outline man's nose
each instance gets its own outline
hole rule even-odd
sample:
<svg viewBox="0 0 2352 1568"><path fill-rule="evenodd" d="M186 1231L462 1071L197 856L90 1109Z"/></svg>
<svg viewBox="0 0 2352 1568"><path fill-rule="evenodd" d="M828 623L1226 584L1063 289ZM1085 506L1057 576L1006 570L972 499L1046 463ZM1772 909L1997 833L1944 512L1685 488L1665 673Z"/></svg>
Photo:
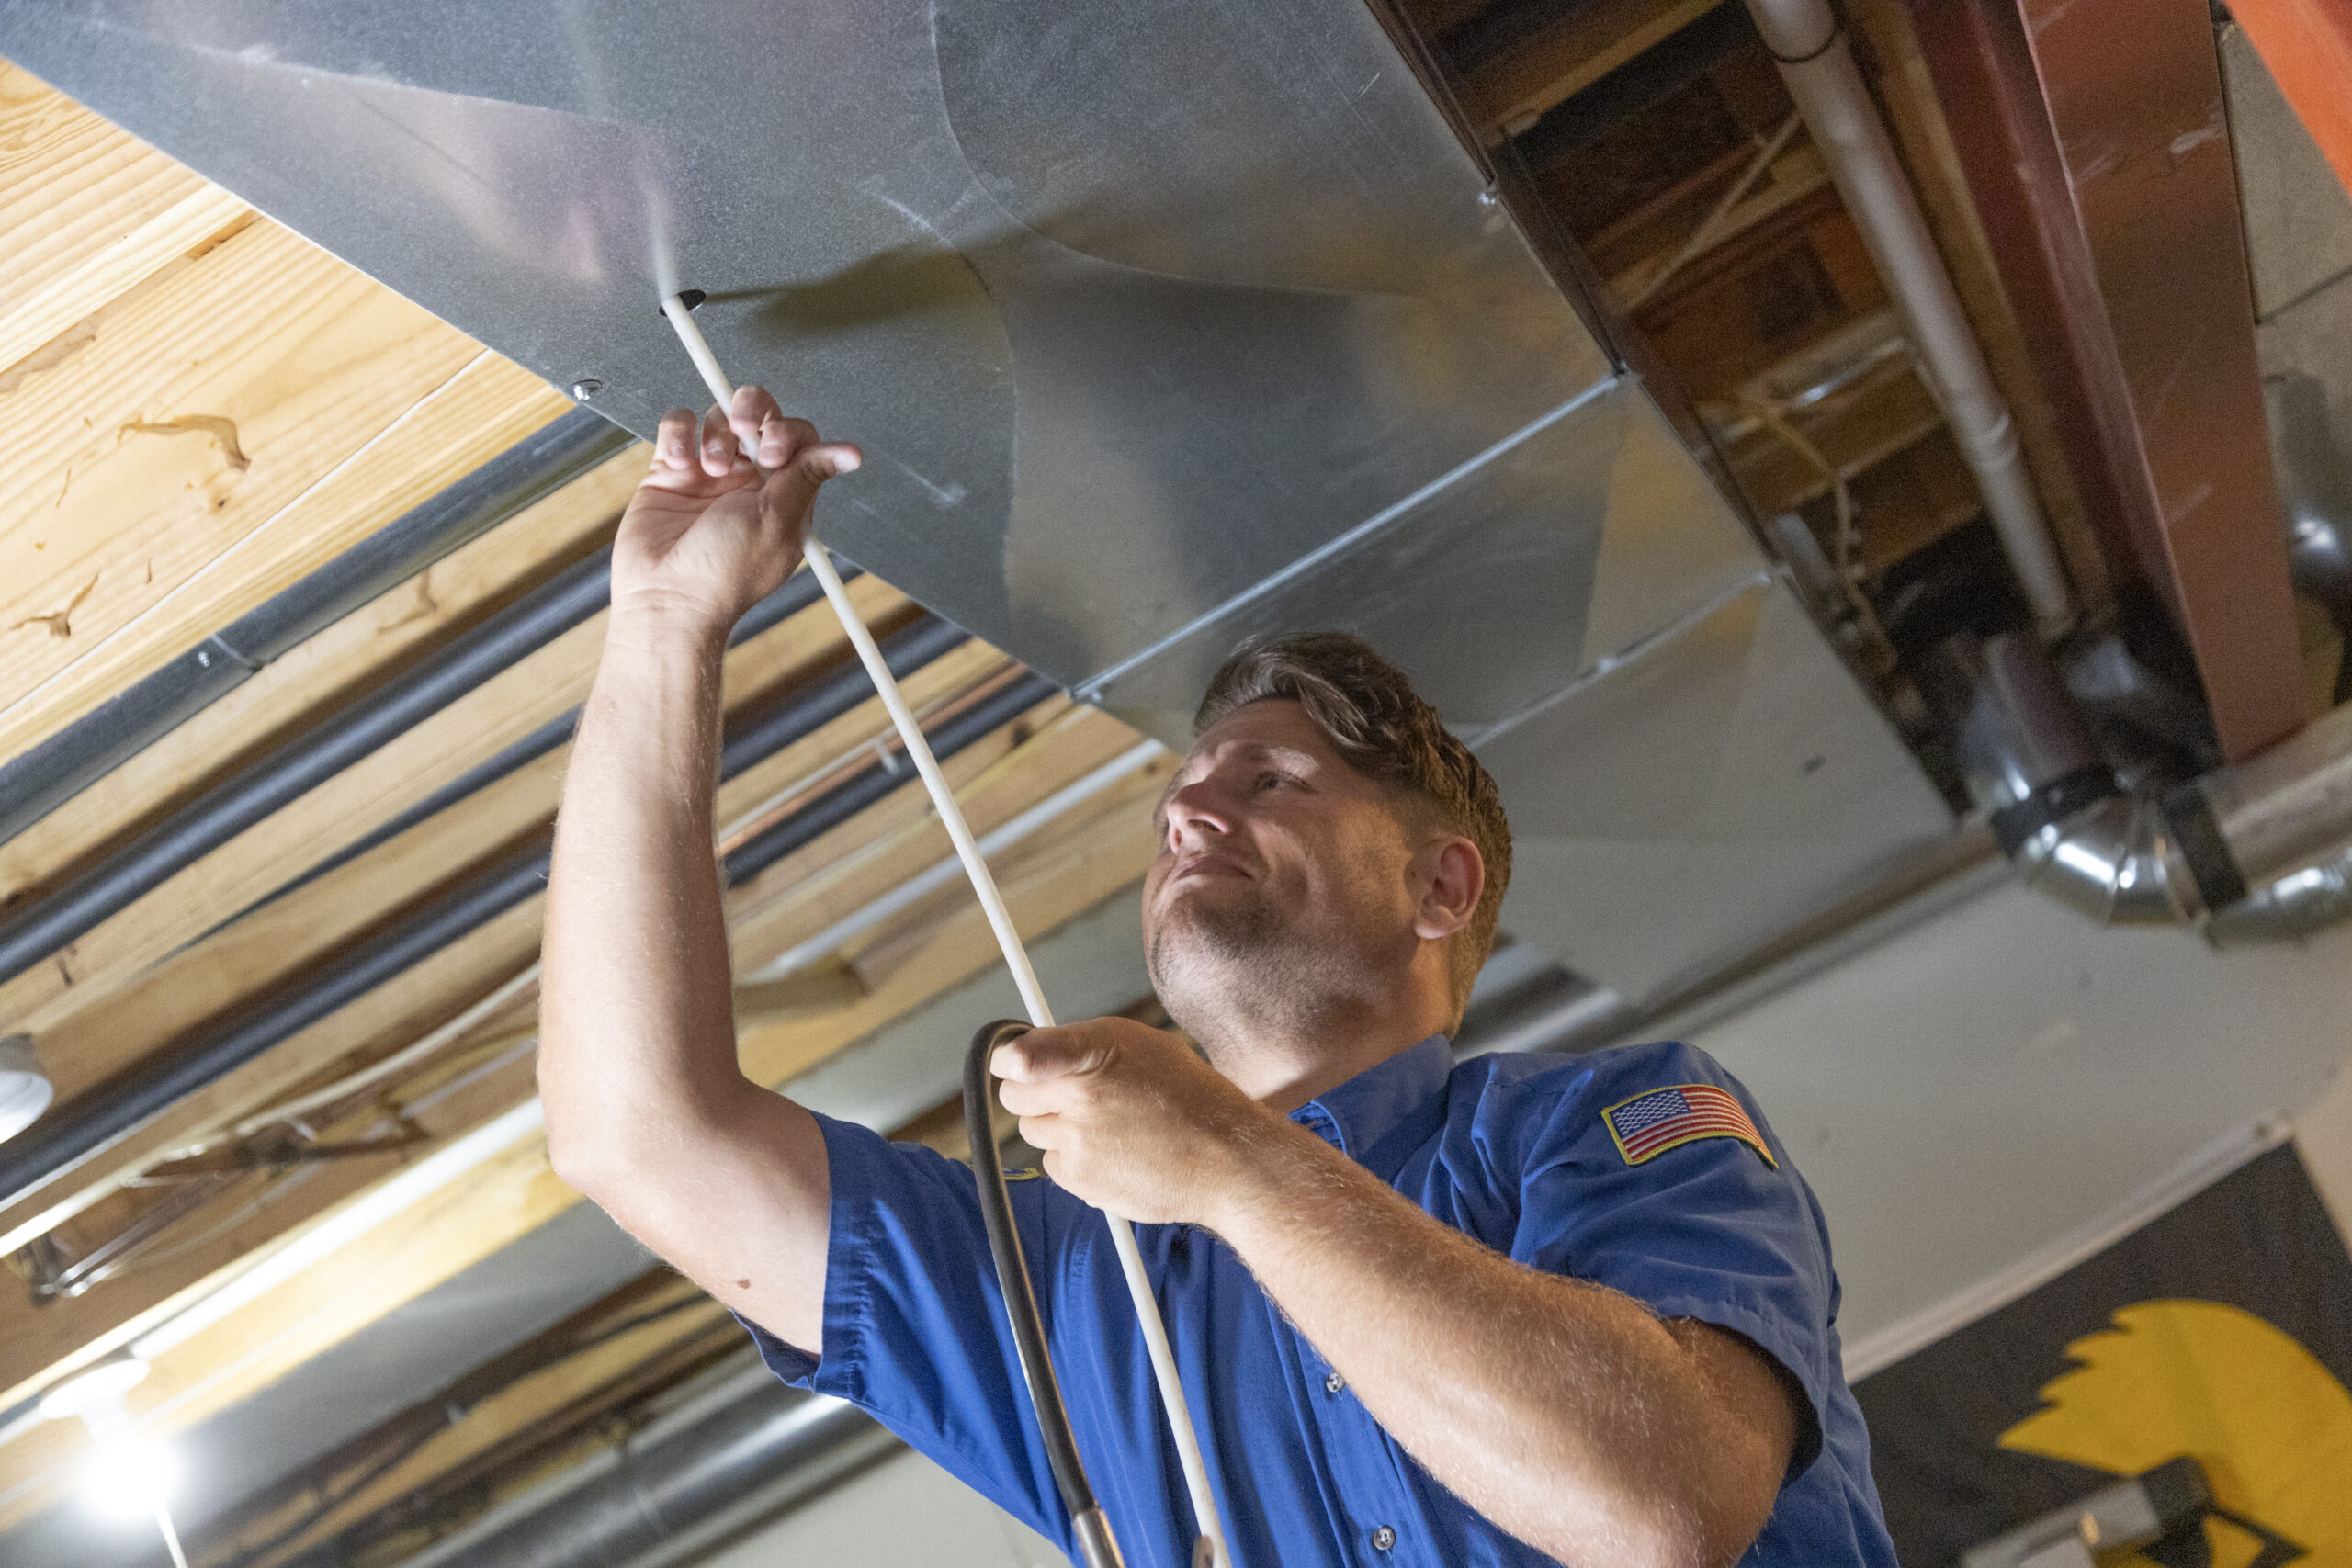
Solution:
<svg viewBox="0 0 2352 1568"><path fill-rule="evenodd" d="M1188 837L1205 835L1226 836L1234 830L1230 802L1218 788L1213 775L1184 785L1169 797L1166 817L1171 840L1181 843Z"/></svg>

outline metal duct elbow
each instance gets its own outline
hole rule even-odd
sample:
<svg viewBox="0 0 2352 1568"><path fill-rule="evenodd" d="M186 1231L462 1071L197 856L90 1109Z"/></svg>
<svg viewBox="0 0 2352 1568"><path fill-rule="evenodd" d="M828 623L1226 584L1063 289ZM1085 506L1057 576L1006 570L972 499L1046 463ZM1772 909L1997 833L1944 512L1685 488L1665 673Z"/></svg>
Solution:
<svg viewBox="0 0 2352 1568"><path fill-rule="evenodd" d="M2115 924L2196 925L2217 945L2298 938L2352 915L2352 706L2340 707L2258 757L2163 793L2124 790L2102 757L2037 640L2016 633L1984 640L1957 636L1937 650L1928 681L1954 722L1956 747L1972 794L2025 881L2096 919Z"/></svg>
<svg viewBox="0 0 2352 1568"><path fill-rule="evenodd" d="M2194 886L2173 852L2165 820L2158 803L2142 796L2112 795L2080 807L2062 820L2046 823L2017 843L2004 845L2027 883L2092 918L2109 924L2184 924L2195 919L2196 909L2183 900L2183 889Z"/></svg>

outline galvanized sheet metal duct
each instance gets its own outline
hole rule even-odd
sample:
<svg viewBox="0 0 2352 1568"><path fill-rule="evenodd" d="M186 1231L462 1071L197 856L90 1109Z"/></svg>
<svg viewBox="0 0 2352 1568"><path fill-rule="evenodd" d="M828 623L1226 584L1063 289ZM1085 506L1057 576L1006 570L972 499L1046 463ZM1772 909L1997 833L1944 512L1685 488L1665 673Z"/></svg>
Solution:
<svg viewBox="0 0 2352 1568"><path fill-rule="evenodd" d="M2039 645L2015 633L1983 641L1959 637L1938 652L1960 714L1958 736L1962 765L2002 846L2030 884L2098 919L2121 924L2196 924L2215 942L2292 939L2352 913L2352 705L2339 706L2266 752L2170 790L2125 789L2106 762Z"/></svg>
<svg viewBox="0 0 2352 1568"><path fill-rule="evenodd" d="M1951 829L1948 811L1636 381L1616 371L1362 0L1164 0L1076 12L1046 0L886 0L847 8L729 0L694 9L691 32L727 48L680 50L681 7L523 1L496 10L329 0L303 13L197 11L162 0L24 0L0 16L0 50L560 386L594 377L598 410L638 431L702 393L651 304L658 283L707 289L700 316L731 367L867 447L865 468L829 492L822 529L831 546L1035 668L1165 738L1179 739L1205 670L1243 634L1320 624L1363 630L1406 667L1490 760L1522 831L1510 926L1634 1000L1779 931Z"/></svg>

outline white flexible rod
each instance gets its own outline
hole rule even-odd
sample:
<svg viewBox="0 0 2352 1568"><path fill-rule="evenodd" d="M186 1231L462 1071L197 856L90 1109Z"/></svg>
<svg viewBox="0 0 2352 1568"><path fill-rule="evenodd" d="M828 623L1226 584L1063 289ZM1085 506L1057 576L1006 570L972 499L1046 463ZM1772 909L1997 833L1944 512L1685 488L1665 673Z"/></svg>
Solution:
<svg viewBox="0 0 2352 1568"><path fill-rule="evenodd" d="M870 633L862 621L825 549L811 539L803 555L870 676L926 786L988 919L1034 1025L1050 1028L1055 1021L1008 909L940 767ZM1128 1221L1104 1212L1153 1368L1198 1526L1213 1551L1213 1568L1230 1568L1230 1558L1198 1440L1152 1286ZM662 308L721 409L731 409L734 390L683 300L673 294L663 299Z"/></svg>

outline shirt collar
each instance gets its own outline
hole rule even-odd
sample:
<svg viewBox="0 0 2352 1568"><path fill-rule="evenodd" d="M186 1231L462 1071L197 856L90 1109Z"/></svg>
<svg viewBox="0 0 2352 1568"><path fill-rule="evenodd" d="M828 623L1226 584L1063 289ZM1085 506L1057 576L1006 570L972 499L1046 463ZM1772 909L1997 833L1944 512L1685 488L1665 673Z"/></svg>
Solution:
<svg viewBox="0 0 2352 1568"><path fill-rule="evenodd" d="M1450 1045L1444 1034L1433 1035L1358 1074L1289 1113L1291 1120L1309 1128L1385 1179L1392 1179L1408 1155L1435 1133L1444 1115L1443 1092L1453 1065Z"/></svg>

